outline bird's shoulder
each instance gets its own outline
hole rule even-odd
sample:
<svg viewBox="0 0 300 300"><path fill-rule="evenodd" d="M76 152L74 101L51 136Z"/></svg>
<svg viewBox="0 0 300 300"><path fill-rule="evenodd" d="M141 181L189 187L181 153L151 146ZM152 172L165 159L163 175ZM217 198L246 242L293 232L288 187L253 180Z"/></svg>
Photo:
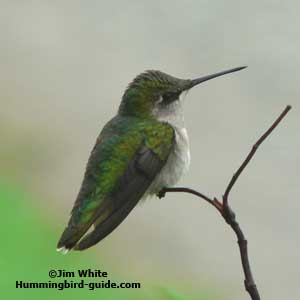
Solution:
<svg viewBox="0 0 300 300"><path fill-rule="evenodd" d="M169 124L165 122L161 122L154 119L143 119L132 117L116 116L107 123L102 130L96 142L91 155L100 157L104 160L106 160L106 154L112 155L111 149L118 156L123 154L131 158L132 151L136 150L142 143L156 154L160 159L164 160L166 157L175 135L173 127Z"/></svg>

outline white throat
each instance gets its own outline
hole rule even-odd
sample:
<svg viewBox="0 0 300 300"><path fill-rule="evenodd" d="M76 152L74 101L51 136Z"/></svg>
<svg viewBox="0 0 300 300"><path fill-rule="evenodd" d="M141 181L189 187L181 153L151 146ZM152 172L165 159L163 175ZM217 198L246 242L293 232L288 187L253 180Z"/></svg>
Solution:
<svg viewBox="0 0 300 300"><path fill-rule="evenodd" d="M181 128L185 128L183 110L183 102L187 93L188 92L183 92L178 100L174 101L171 103L167 105L162 106L159 100L152 113L158 121L166 122L175 127L180 129Z"/></svg>

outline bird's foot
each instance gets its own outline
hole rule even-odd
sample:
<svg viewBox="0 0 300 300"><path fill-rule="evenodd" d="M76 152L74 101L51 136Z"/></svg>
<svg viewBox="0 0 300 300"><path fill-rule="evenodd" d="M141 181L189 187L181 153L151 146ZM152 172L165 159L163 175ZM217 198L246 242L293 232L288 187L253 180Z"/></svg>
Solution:
<svg viewBox="0 0 300 300"><path fill-rule="evenodd" d="M156 194L159 199L160 199L164 198L166 193L165 188L163 188Z"/></svg>

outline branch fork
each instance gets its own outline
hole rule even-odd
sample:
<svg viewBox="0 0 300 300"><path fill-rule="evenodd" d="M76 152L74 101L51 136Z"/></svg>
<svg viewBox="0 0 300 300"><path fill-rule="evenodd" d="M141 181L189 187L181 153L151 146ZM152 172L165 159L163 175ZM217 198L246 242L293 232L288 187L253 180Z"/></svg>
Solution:
<svg viewBox="0 0 300 300"><path fill-rule="evenodd" d="M245 289L249 294L252 300L260 300L260 296L253 277L249 261L248 254L248 249L247 245L248 243L241 228L239 224L236 220L236 215L232 209L229 205L229 195L238 178L251 160L259 147L278 125L287 114L291 108L289 104L279 116L268 129L257 141L253 146L251 150L245 159L237 170L234 174L227 186L221 201L216 198L217 197L212 198L205 195L195 190L189 188L183 187L165 188L160 191L157 196L161 198L165 197L166 193L173 192L178 192L189 193L201 198L206 201L218 210L221 215L229 226L230 226L237 236L243 270L245 278L244 281Z"/></svg>

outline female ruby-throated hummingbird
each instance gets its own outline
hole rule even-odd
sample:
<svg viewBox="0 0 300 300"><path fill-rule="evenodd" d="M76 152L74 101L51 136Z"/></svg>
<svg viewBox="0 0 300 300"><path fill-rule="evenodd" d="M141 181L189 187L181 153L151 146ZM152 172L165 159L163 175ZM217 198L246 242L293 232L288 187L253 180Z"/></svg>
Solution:
<svg viewBox="0 0 300 300"><path fill-rule="evenodd" d="M140 199L150 195L157 194L165 187L173 187L188 168L190 161L189 143L187 132L185 128L182 105L183 95L191 88L203 82L219 76L241 70L246 67L239 67L192 80L179 79L159 71L147 71L139 75L130 83L123 96L117 115L105 125L98 138L89 159L82 185L73 208L69 222L58 243L57 250L66 253L71 249L82 250L93 246L109 234L124 220ZM88 234L87 231L91 228L93 228Z"/></svg>

